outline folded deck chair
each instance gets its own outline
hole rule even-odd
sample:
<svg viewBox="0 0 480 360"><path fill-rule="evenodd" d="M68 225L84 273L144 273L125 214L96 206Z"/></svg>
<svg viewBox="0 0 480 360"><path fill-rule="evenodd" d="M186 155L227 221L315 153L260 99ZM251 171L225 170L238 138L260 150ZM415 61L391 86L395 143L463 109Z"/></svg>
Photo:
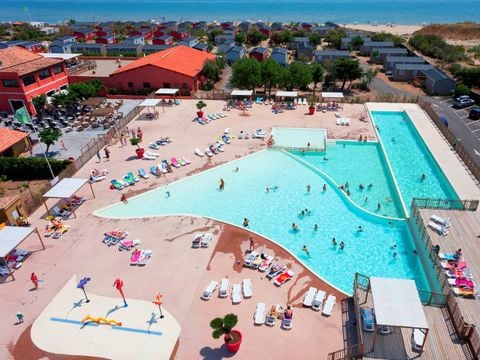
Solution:
<svg viewBox="0 0 480 360"><path fill-rule="evenodd" d="M225 298L228 297L230 283L229 285L229 279L224 278L224 279L221 280L219 291L219 295L217 295L221 298Z"/></svg>
<svg viewBox="0 0 480 360"><path fill-rule="evenodd" d="M143 168L141 168L138 170L138 174L141 178L145 179L149 178L149 176L145 171Z"/></svg>
<svg viewBox="0 0 480 360"><path fill-rule="evenodd" d="M333 295L329 295L324 305L322 313L327 316L329 316L332 314L333 308L336 302L336 297Z"/></svg>
<svg viewBox="0 0 480 360"><path fill-rule="evenodd" d="M265 303L257 303L256 309L254 315L254 324L257 325L261 325L265 323Z"/></svg>
<svg viewBox="0 0 480 360"><path fill-rule="evenodd" d="M246 258L244 262L244 266L249 267L250 267L254 260L259 256L258 252L254 251L252 251Z"/></svg>
<svg viewBox="0 0 480 360"><path fill-rule="evenodd" d="M210 299L217 288L218 286L218 282L214 281L210 281L212 282L206 287L201 296L201 299L206 300L206 301Z"/></svg>
<svg viewBox="0 0 480 360"><path fill-rule="evenodd" d="M242 283L243 293L244 298L249 298L253 296L253 293L251 281L250 279L244 279Z"/></svg>
<svg viewBox="0 0 480 360"><path fill-rule="evenodd" d="M432 215L430 218L430 220L434 221L434 222L439 224L447 228L451 226L451 222L449 217L445 218L435 215Z"/></svg>
<svg viewBox="0 0 480 360"><path fill-rule="evenodd" d="M438 224L435 222L431 221L428 223L428 227L437 232L439 235L444 236L448 235L449 232L447 228L444 226Z"/></svg>
<svg viewBox="0 0 480 360"><path fill-rule="evenodd" d="M197 147L194 151L194 154L200 157L203 157L205 155L203 151L202 153Z"/></svg>
<svg viewBox="0 0 480 360"><path fill-rule="evenodd" d="M303 301L303 305L307 307L311 307L315 296L316 296L317 290L315 287L310 287L308 291L306 293Z"/></svg>
<svg viewBox="0 0 480 360"><path fill-rule="evenodd" d="M210 233L206 233L202 238L200 242L200 246L203 248L208 248L213 238L213 235Z"/></svg>
<svg viewBox="0 0 480 360"><path fill-rule="evenodd" d="M241 285L239 284L234 284L232 288L232 293L231 295L233 304L237 304L241 302Z"/></svg>
<svg viewBox="0 0 480 360"><path fill-rule="evenodd" d="M323 303L326 295L325 291L321 290L318 290L318 291L314 298L312 302L312 308L314 311L318 311L322 310L323 306Z"/></svg>

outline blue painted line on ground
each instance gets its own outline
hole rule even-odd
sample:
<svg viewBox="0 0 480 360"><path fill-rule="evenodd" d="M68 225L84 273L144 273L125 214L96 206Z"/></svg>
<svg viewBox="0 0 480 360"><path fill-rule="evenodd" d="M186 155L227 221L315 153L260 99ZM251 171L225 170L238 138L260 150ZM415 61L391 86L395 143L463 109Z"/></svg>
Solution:
<svg viewBox="0 0 480 360"><path fill-rule="evenodd" d="M162 332L152 331L142 329L138 329L118 326L112 326L113 331L114 330L127 331L132 332L151 335L162 336L163 334ZM53 317L49 319L52 321L72 324L84 326L92 326L97 327L100 325L92 321L84 323L80 321L60 318Z"/></svg>
<svg viewBox="0 0 480 360"><path fill-rule="evenodd" d="M96 327L100 324L98 324L94 322L88 322L84 323L80 321L67 319L51 317L50 320L53 321L72 324L86 326L92 326Z"/></svg>
<svg viewBox="0 0 480 360"><path fill-rule="evenodd" d="M145 334L161 336L162 334L162 332L152 331L140 329L131 328L115 326L112 326L112 329L117 330L133 332Z"/></svg>

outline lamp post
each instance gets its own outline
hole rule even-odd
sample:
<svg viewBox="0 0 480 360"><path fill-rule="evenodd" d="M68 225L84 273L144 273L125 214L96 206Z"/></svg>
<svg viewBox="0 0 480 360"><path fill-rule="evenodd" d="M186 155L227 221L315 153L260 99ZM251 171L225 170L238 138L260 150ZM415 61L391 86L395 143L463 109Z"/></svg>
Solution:
<svg viewBox="0 0 480 360"><path fill-rule="evenodd" d="M160 318L163 319L164 317L164 316L161 309L162 299L163 295L159 293L157 293L157 294L154 301L152 302L156 305L158 305L160 314Z"/></svg>
<svg viewBox="0 0 480 360"><path fill-rule="evenodd" d="M85 289L85 285L92 279L89 277L85 277L81 279L77 285L77 289L78 288L82 289L83 292L86 300L86 303L89 303L90 301L87 296Z"/></svg>

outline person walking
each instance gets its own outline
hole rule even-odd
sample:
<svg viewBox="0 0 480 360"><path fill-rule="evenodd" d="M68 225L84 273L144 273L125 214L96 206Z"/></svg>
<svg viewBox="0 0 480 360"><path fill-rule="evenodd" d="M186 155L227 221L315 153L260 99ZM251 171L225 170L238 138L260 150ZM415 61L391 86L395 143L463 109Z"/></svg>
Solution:
<svg viewBox="0 0 480 360"><path fill-rule="evenodd" d="M125 146L125 134L122 132L120 135L120 139L121 147Z"/></svg>
<svg viewBox="0 0 480 360"><path fill-rule="evenodd" d="M137 136L140 142L142 141L143 134L141 129L142 128L138 127L137 132Z"/></svg>
<svg viewBox="0 0 480 360"><path fill-rule="evenodd" d="M255 243L252 236L250 236L249 241L249 248L250 252L252 252L254 247Z"/></svg>
<svg viewBox="0 0 480 360"><path fill-rule="evenodd" d="M24 317L23 313L19 311L20 312L17 312L16 316L18 320L18 323L23 323L24 321Z"/></svg>
<svg viewBox="0 0 480 360"><path fill-rule="evenodd" d="M97 159L98 157L98 162L101 162L101 157L99 149L96 153Z"/></svg>
<svg viewBox="0 0 480 360"><path fill-rule="evenodd" d="M104 149L105 157L107 160L108 161L109 161L110 155L110 149L109 151L108 147L105 147Z"/></svg>
<svg viewBox="0 0 480 360"><path fill-rule="evenodd" d="M37 290L38 288L38 283L39 281L37 275L33 272L32 271L30 279L34 286L34 289Z"/></svg>
<svg viewBox="0 0 480 360"><path fill-rule="evenodd" d="M62 149L66 151L67 151L67 149L65 145L63 140L60 141Z"/></svg>

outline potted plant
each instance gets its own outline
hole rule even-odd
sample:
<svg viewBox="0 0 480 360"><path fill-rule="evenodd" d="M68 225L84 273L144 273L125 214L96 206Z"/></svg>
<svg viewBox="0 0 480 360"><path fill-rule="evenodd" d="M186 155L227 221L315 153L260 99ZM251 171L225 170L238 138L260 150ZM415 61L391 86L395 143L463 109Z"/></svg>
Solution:
<svg viewBox="0 0 480 360"><path fill-rule="evenodd" d="M217 339L224 334L224 340L226 344L229 351L233 353L237 352L239 350L242 340L242 336L241 332L237 330L233 330L233 327L237 324L238 320L237 315L231 313L226 315L222 318L219 317L214 319L210 322L210 326L213 330L212 334L213 338Z"/></svg>
<svg viewBox="0 0 480 360"><path fill-rule="evenodd" d="M139 138L132 138L131 137L130 142L133 146L137 146L137 149L135 150L138 158L140 159L143 158L143 157L145 150L139 146L140 140Z"/></svg>
<svg viewBox="0 0 480 360"><path fill-rule="evenodd" d="M202 108L206 107L207 105L206 103L201 100L197 102L196 106L198 110L197 113L197 117L199 118L203 118L204 112L203 114Z"/></svg>
<svg viewBox="0 0 480 360"><path fill-rule="evenodd" d="M309 115L314 115L315 111L315 98L314 96L310 96L306 99L308 99L309 108Z"/></svg>

